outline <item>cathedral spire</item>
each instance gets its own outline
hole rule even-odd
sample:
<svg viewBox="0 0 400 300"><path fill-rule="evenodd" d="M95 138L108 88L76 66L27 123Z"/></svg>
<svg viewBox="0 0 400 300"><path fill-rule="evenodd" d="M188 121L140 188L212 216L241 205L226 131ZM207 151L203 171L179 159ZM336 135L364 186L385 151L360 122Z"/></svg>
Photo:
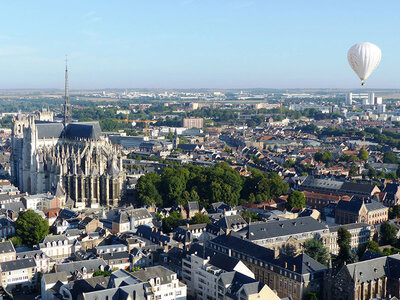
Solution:
<svg viewBox="0 0 400 300"><path fill-rule="evenodd" d="M71 114L71 109L69 92L68 79L68 74L67 57L66 57L65 80L65 93L64 98L65 102L64 107L64 126L71 122L72 117Z"/></svg>

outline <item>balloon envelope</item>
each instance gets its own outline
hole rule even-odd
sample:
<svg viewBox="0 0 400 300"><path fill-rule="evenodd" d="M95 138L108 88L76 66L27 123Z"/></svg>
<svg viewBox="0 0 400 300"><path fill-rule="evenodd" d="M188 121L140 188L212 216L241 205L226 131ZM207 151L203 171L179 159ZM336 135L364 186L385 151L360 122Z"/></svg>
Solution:
<svg viewBox="0 0 400 300"><path fill-rule="evenodd" d="M350 48L347 55L349 63L351 67L363 82L369 77L379 64L381 59L381 51L379 47L374 44L367 42L363 42L354 45Z"/></svg>

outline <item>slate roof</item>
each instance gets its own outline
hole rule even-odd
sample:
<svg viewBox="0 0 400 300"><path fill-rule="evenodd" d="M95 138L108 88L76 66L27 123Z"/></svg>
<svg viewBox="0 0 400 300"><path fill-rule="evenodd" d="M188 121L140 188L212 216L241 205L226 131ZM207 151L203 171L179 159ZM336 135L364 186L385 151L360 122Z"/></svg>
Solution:
<svg viewBox="0 0 400 300"><path fill-rule="evenodd" d="M199 210L200 208L199 203L196 201L188 201L187 206L189 210Z"/></svg>
<svg viewBox="0 0 400 300"><path fill-rule="evenodd" d="M365 282L383 277L386 275L385 267L386 265L387 257L380 257L374 259L355 263L347 265L345 267L353 279L360 280L361 282Z"/></svg>
<svg viewBox="0 0 400 300"><path fill-rule="evenodd" d="M17 252L16 257L17 259L26 258L42 258L40 259L48 258L48 256L41 250L29 250L31 251L27 251Z"/></svg>
<svg viewBox="0 0 400 300"><path fill-rule="evenodd" d="M354 213L358 213L360 210L362 206L363 202L361 201L348 201L340 200L337 205L335 210L339 210Z"/></svg>
<svg viewBox="0 0 400 300"><path fill-rule="evenodd" d="M61 123L57 122L45 122L41 123L37 123L35 124L37 129L38 135L38 139L57 138L61 137L64 127L65 126Z"/></svg>
<svg viewBox="0 0 400 300"><path fill-rule="evenodd" d="M110 279L109 277L99 276L98 276L86 279L81 279L71 282L72 289L71 290L72 299L78 299L81 297L77 297L83 293L96 292L98 292L107 288Z"/></svg>
<svg viewBox="0 0 400 300"><path fill-rule="evenodd" d="M157 277L160 278L160 283L162 284L166 284L171 282L171 275L177 274L176 273L162 266L152 266L154 267L149 267L145 269L142 269L132 273L132 276L136 278L142 282L148 282L149 280Z"/></svg>
<svg viewBox="0 0 400 300"><path fill-rule="evenodd" d="M342 184L341 190L347 192L354 192L366 194L371 194L375 186L370 184L364 184L358 183L346 182Z"/></svg>
<svg viewBox="0 0 400 300"><path fill-rule="evenodd" d="M147 209L143 208L133 209L134 208L131 208L118 212L113 218L113 222L121 223L125 223L130 222L130 218L132 218L135 220L140 220L148 218L152 218L151 214L149 213Z"/></svg>
<svg viewBox="0 0 400 300"><path fill-rule="evenodd" d="M95 291L84 294L84 299L89 300L103 300L107 299L130 300L140 300L147 299L147 295L145 292L145 287L147 284L140 283L124 286L117 288L111 288L103 290Z"/></svg>
<svg viewBox="0 0 400 300"><path fill-rule="evenodd" d="M66 282L68 281L67 276L67 274L63 272L58 272L54 273L51 273L43 274L43 278L46 284L55 284L57 281Z"/></svg>
<svg viewBox="0 0 400 300"><path fill-rule="evenodd" d="M247 223L243 218L241 215L237 214L238 215L225 216L218 220L215 224L217 226L224 229L235 229L239 226L242 226L247 224Z"/></svg>
<svg viewBox="0 0 400 300"><path fill-rule="evenodd" d="M71 139L78 139L80 138L97 140L102 134L102 132L100 126L98 122L81 122L77 123L72 123L68 124L66 128L65 133L66 138Z"/></svg>
<svg viewBox="0 0 400 300"><path fill-rule="evenodd" d="M86 268L88 273L92 273L97 270L101 270L101 266L105 268L107 264L104 260L99 258L99 259L88 260L84 261L79 261L61 264L57 265L56 267L56 271L59 272L64 272L69 275L67 276L73 275L75 271L77 271L81 272L83 267L85 267Z"/></svg>
<svg viewBox="0 0 400 300"><path fill-rule="evenodd" d="M366 201L365 204L367 208L368 212L375 211L373 210L378 210L388 208L381 203L377 201L371 199L371 200Z"/></svg>
<svg viewBox="0 0 400 300"><path fill-rule="evenodd" d="M239 264L240 260L236 258L220 253L217 253L210 258L209 263L210 264L219 268L226 271L233 271L235 267Z"/></svg>
<svg viewBox="0 0 400 300"><path fill-rule="evenodd" d="M26 208L22 201L17 201L19 202L14 202L6 203L2 204L2 208L7 209L5 210L10 210L14 212L19 212L26 209Z"/></svg>
<svg viewBox="0 0 400 300"><path fill-rule="evenodd" d="M229 272L221 274L220 279L225 285L229 285L227 296L233 299L239 299L237 294L243 286L246 291L248 295L254 294L259 292L262 288L266 285L252 278L238 272Z"/></svg>
<svg viewBox="0 0 400 300"><path fill-rule="evenodd" d="M336 232L340 229L339 228L343 227L349 230L361 228L371 227L369 226L372 226L366 223L349 223L351 224L346 224L335 226L333 226L329 227L329 231L332 232Z"/></svg>
<svg viewBox="0 0 400 300"><path fill-rule="evenodd" d="M0 265L0 269L2 272L6 272L23 269L30 268L35 268L36 266L35 260L32 258L25 258L27 259L22 259L14 260L6 262L1 262Z"/></svg>
<svg viewBox="0 0 400 300"><path fill-rule="evenodd" d="M122 251L124 252L116 252L100 254L100 255L105 261L112 260L118 260L129 259L129 253L126 251Z"/></svg>
<svg viewBox="0 0 400 300"><path fill-rule="evenodd" d="M76 218L79 214L76 212L69 209L62 209L59 214L59 217L62 219L67 219Z"/></svg>
<svg viewBox="0 0 400 300"><path fill-rule="evenodd" d="M246 238L252 241L266 239L275 237L284 236L294 235L307 232L314 232L323 230L327 229L323 224L311 217L304 217L300 218L294 219L263 222L252 223L247 226L239 231L238 233L246 236Z"/></svg>
<svg viewBox="0 0 400 300"><path fill-rule="evenodd" d="M296 265L296 271L291 271L291 272L304 275L306 274L324 271L327 268L304 253L295 257L283 254L281 254L276 259L274 256L274 251L270 249L257 245L252 242L230 235L220 235L210 241L210 244L222 247L227 251L229 249L236 252L242 253L266 263L284 268L286 264L290 270L293 270L293 266Z"/></svg>
<svg viewBox="0 0 400 300"><path fill-rule="evenodd" d="M0 254L15 252L15 249L11 241L7 241L3 242L0 242Z"/></svg>
<svg viewBox="0 0 400 300"><path fill-rule="evenodd" d="M177 148L179 148L183 150L181 151L188 152L193 152L197 147L198 149L198 145L196 144L178 144Z"/></svg>
<svg viewBox="0 0 400 300"><path fill-rule="evenodd" d="M340 181L333 180L327 179L322 179L314 178L314 177L310 175L302 182L301 186L304 187L311 187L319 189L326 189L337 190L341 189L341 188L344 183Z"/></svg>
<svg viewBox="0 0 400 300"><path fill-rule="evenodd" d="M387 183L384 189L383 188L383 192L385 192L392 195L397 193L398 189L399 189L399 185L394 183Z"/></svg>

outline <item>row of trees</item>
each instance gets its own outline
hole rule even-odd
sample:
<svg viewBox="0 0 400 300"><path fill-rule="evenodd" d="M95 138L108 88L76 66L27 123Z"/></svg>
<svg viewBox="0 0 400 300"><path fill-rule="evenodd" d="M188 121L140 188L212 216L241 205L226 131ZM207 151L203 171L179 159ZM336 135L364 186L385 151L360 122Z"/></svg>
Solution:
<svg viewBox="0 0 400 300"><path fill-rule="evenodd" d="M154 204L163 207L169 207L175 204L183 205L190 201L199 201L201 205L207 207L214 202L224 202L229 205L237 205L244 202L258 203L288 193L288 187L287 183L283 181L281 177L275 173L264 173L255 169L251 169L252 175L248 177L242 176L234 170L226 163L218 163L213 166L207 168L191 165L185 166L169 167L164 169L161 174L155 172L151 172L139 178L136 188L137 192L137 199L140 205L150 205Z"/></svg>

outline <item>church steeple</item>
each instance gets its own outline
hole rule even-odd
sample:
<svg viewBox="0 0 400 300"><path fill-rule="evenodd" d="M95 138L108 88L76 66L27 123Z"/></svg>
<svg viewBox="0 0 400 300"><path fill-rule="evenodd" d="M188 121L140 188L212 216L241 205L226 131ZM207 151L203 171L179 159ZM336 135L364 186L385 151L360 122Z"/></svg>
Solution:
<svg viewBox="0 0 400 300"><path fill-rule="evenodd" d="M65 94L64 98L65 102L64 107L64 126L71 122L72 117L71 114L71 109L69 92L68 79L68 73L67 60L67 56L66 58L65 79Z"/></svg>

